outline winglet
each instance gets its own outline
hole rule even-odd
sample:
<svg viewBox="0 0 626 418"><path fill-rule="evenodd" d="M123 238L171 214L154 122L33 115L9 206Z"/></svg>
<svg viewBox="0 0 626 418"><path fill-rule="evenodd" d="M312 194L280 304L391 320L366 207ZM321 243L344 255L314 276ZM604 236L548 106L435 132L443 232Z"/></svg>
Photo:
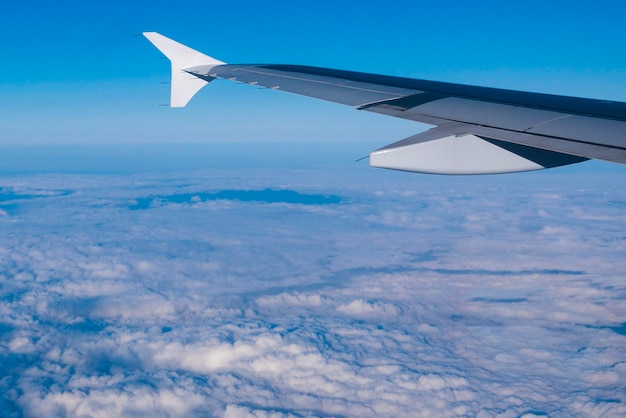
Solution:
<svg viewBox="0 0 626 418"><path fill-rule="evenodd" d="M208 56L164 36L156 32L144 32L143 35L171 61L171 94L170 107L184 107L197 92L209 82L212 78L208 76L204 76L200 78L192 71L202 66L202 73L209 74L211 68L225 63Z"/></svg>

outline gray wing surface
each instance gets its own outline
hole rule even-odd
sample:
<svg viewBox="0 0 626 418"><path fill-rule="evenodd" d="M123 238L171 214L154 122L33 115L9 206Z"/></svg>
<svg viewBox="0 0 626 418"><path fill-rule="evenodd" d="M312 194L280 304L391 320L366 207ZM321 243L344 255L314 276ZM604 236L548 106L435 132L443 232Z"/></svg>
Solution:
<svg viewBox="0 0 626 418"><path fill-rule="evenodd" d="M175 93L174 72L185 74L187 79L205 82L196 89L215 79L224 79L312 97L350 106L357 109L434 125L432 129L370 153L370 165L407 171L446 174L478 174L522 171L554 167L584 161L591 158L626 164L626 103L491 88L305 66L274 64L226 64L153 33L146 33L146 37L172 60L172 99ZM170 44L165 45L159 37L196 53L184 59L190 64L175 64Z"/></svg>

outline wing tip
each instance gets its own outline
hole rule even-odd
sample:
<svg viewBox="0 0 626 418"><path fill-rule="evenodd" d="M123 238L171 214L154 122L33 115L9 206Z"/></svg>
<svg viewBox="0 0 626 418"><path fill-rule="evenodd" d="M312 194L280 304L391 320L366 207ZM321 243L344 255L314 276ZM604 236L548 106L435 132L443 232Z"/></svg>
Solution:
<svg viewBox="0 0 626 418"><path fill-rule="evenodd" d="M171 61L171 92L170 107L176 108L185 107L194 95L212 79L205 77L199 78L208 73L214 67L225 63L182 44L159 33L146 31L142 33L153 45ZM192 69L197 71L188 71Z"/></svg>

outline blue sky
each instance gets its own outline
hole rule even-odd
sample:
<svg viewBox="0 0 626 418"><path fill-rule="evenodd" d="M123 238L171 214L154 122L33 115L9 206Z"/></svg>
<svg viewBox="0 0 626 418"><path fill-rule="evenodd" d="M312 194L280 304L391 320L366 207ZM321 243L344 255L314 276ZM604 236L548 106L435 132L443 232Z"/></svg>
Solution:
<svg viewBox="0 0 626 418"><path fill-rule="evenodd" d="M626 31L622 19L626 6L619 1L593 2L432 2L400 1L388 5L358 1L296 3L287 1L232 3L187 2L183 5L156 1L120 2L36 1L27 3L13 2L3 8L0 24L5 64L0 69L2 143L23 143L267 141L346 141L385 144L425 128L421 125L355 112L349 108L284 94L274 94L225 82L212 84L194 99L186 111L157 107L168 102L168 86L159 82L168 80L169 65L145 39L131 35L155 30L227 62L273 62L306 64L405 76L626 101L624 74L626 70ZM182 139L180 126L186 127Z"/></svg>

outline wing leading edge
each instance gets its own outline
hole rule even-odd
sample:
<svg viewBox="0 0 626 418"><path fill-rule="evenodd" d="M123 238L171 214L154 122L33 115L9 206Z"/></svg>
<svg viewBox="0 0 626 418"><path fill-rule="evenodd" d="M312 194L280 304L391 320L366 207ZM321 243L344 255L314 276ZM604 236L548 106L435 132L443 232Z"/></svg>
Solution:
<svg viewBox="0 0 626 418"><path fill-rule="evenodd" d="M198 90L214 79L224 79L307 96L351 106L358 109L434 125L433 129L379 149L370 154L371 166L405 171L444 174L480 174L524 171L555 167L584 161L591 158L626 164L626 103L464 85L305 66L254 64L227 64L205 55L154 32L143 33L172 62L172 107L184 107Z"/></svg>

